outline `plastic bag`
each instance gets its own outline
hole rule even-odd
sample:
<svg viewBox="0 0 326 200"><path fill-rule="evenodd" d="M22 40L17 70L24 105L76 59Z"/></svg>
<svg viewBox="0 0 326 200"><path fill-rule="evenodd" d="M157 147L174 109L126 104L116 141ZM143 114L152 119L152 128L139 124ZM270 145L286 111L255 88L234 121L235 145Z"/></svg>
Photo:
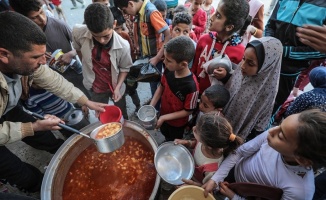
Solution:
<svg viewBox="0 0 326 200"><path fill-rule="evenodd" d="M140 70L138 77L137 77L136 81L141 82L156 82L160 81L161 76L161 72L154 66L149 63L145 63Z"/></svg>

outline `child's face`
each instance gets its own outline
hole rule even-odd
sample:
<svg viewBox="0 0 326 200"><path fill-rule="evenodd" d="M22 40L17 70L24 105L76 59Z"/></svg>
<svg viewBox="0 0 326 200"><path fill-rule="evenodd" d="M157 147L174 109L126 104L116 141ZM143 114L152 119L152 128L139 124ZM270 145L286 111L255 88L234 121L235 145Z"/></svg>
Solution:
<svg viewBox="0 0 326 200"><path fill-rule="evenodd" d="M204 0L194 0L192 4L192 12L195 13L198 11L202 4L203 4Z"/></svg>
<svg viewBox="0 0 326 200"><path fill-rule="evenodd" d="M272 128L267 132L269 133L267 138L269 146L280 153L284 158L288 160L292 158L293 160L295 157L294 153L297 148L298 141L297 136L297 128L299 124L298 118L299 114L293 114L295 115L291 115L285 119L283 121L280 126L277 126Z"/></svg>
<svg viewBox="0 0 326 200"><path fill-rule="evenodd" d="M191 30L190 31L190 26L186 24L182 23L178 23L180 24L177 24L173 27L171 35L172 35L172 39L173 38L180 36L185 36L189 37L189 34Z"/></svg>
<svg viewBox="0 0 326 200"><path fill-rule="evenodd" d="M113 29L109 29L109 28L99 33L95 33L91 32L92 35L94 39L98 41L100 44L105 45L111 40L113 33Z"/></svg>
<svg viewBox="0 0 326 200"><path fill-rule="evenodd" d="M212 103L205 94L204 92L201 96L200 102L199 105L199 110L204 113L211 112L209 111L214 111L215 109L214 105Z"/></svg>
<svg viewBox="0 0 326 200"><path fill-rule="evenodd" d="M169 71L176 71L182 69L182 68L181 64L176 62L171 55L172 54L167 53L164 49L164 61L163 61L166 67Z"/></svg>
<svg viewBox="0 0 326 200"><path fill-rule="evenodd" d="M137 15L138 11L136 7L136 6L135 2L131 1L130 2L129 0L128 5L129 6L121 8L121 9L125 15L126 14L133 16Z"/></svg>
<svg viewBox="0 0 326 200"><path fill-rule="evenodd" d="M225 3L221 2L218 5L218 6L215 13L212 16L210 20L210 24L209 29L211 31L219 32L217 33L224 31L226 29L225 25L224 25L226 21L226 17L222 11L222 8L224 4Z"/></svg>
<svg viewBox="0 0 326 200"><path fill-rule="evenodd" d="M121 33L123 29L122 25L117 25L114 29L115 32L119 34Z"/></svg>
<svg viewBox="0 0 326 200"><path fill-rule="evenodd" d="M166 19L167 11L159 11L161 14L164 20Z"/></svg>
<svg viewBox="0 0 326 200"><path fill-rule="evenodd" d="M249 47L247 48L246 48L243 59L241 63L241 71L244 77L245 76L253 76L257 74L258 70L258 61L255 50L253 47Z"/></svg>

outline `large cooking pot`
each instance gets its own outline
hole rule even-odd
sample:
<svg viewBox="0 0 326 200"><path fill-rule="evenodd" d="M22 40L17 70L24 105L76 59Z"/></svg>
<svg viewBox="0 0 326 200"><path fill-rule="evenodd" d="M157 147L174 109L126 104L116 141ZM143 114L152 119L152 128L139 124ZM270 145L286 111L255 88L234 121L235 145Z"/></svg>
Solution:
<svg viewBox="0 0 326 200"><path fill-rule="evenodd" d="M92 140L79 135L73 135L65 141L65 142L59 149L53 157L51 161L48 166L43 179L41 190L41 200L62 200L62 195L65 178L71 166L80 153L84 151L88 147L93 144ZM126 120L123 126L123 131L125 136L130 136L141 141L152 150L154 154L157 150L157 144L153 137L141 126L137 123ZM151 195L149 199L153 200L155 197L159 187L160 182L160 178L157 173L154 187ZM99 121L98 123L91 124L80 130L85 133L89 133L96 128L102 125Z"/></svg>

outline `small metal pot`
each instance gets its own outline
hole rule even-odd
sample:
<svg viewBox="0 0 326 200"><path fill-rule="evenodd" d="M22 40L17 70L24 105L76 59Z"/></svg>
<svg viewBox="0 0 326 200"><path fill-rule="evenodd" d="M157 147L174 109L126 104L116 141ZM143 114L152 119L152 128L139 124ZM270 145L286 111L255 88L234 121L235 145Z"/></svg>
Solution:
<svg viewBox="0 0 326 200"><path fill-rule="evenodd" d="M102 153L109 153L114 151L118 149L124 144L125 140L122 128L122 124L118 122L113 122L105 124L104 124L98 127L91 132L90 136L93 140L95 145L96 145L98 151ZM101 129L108 124L118 124L120 125L120 129L118 132L111 136L100 139L96 139L96 135L97 135L100 129Z"/></svg>
<svg viewBox="0 0 326 200"><path fill-rule="evenodd" d="M144 105L138 110L137 114L139 119L140 119L141 123L142 126L148 130L154 130L156 126L157 120L156 114L156 110L153 106L149 105Z"/></svg>
<svg viewBox="0 0 326 200"><path fill-rule="evenodd" d="M84 114L81 109L73 109L72 111L68 113L68 114L65 118L66 122L67 120L66 125L67 125L78 130L79 130L90 124L90 122L89 122Z"/></svg>

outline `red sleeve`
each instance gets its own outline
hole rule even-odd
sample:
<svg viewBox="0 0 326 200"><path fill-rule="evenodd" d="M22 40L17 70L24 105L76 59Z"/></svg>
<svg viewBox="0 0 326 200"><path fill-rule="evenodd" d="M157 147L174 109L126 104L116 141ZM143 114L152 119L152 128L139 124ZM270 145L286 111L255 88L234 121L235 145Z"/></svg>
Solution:
<svg viewBox="0 0 326 200"><path fill-rule="evenodd" d="M184 102L184 108L186 111L190 111L194 110L197 106L198 97L199 93L198 88L197 86L197 91L196 91L192 93L187 94L186 99Z"/></svg>
<svg viewBox="0 0 326 200"><path fill-rule="evenodd" d="M186 111L190 111L194 110L197 106L198 99L199 93L199 85L194 74L192 74L192 78L195 83L196 87L196 91L193 92L186 95L186 98L184 102L184 108Z"/></svg>
<svg viewBox="0 0 326 200"><path fill-rule="evenodd" d="M189 37L194 41L197 43L198 40L195 33L192 31L189 33Z"/></svg>
<svg viewBox="0 0 326 200"><path fill-rule="evenodd" d="M204 32L206 26L207 16L206 12L201 9L200 9L196 12L200 12L198 14L196 25L195 23L193 24L197 27L195 27L194 31L197 35Z"/></svg>

